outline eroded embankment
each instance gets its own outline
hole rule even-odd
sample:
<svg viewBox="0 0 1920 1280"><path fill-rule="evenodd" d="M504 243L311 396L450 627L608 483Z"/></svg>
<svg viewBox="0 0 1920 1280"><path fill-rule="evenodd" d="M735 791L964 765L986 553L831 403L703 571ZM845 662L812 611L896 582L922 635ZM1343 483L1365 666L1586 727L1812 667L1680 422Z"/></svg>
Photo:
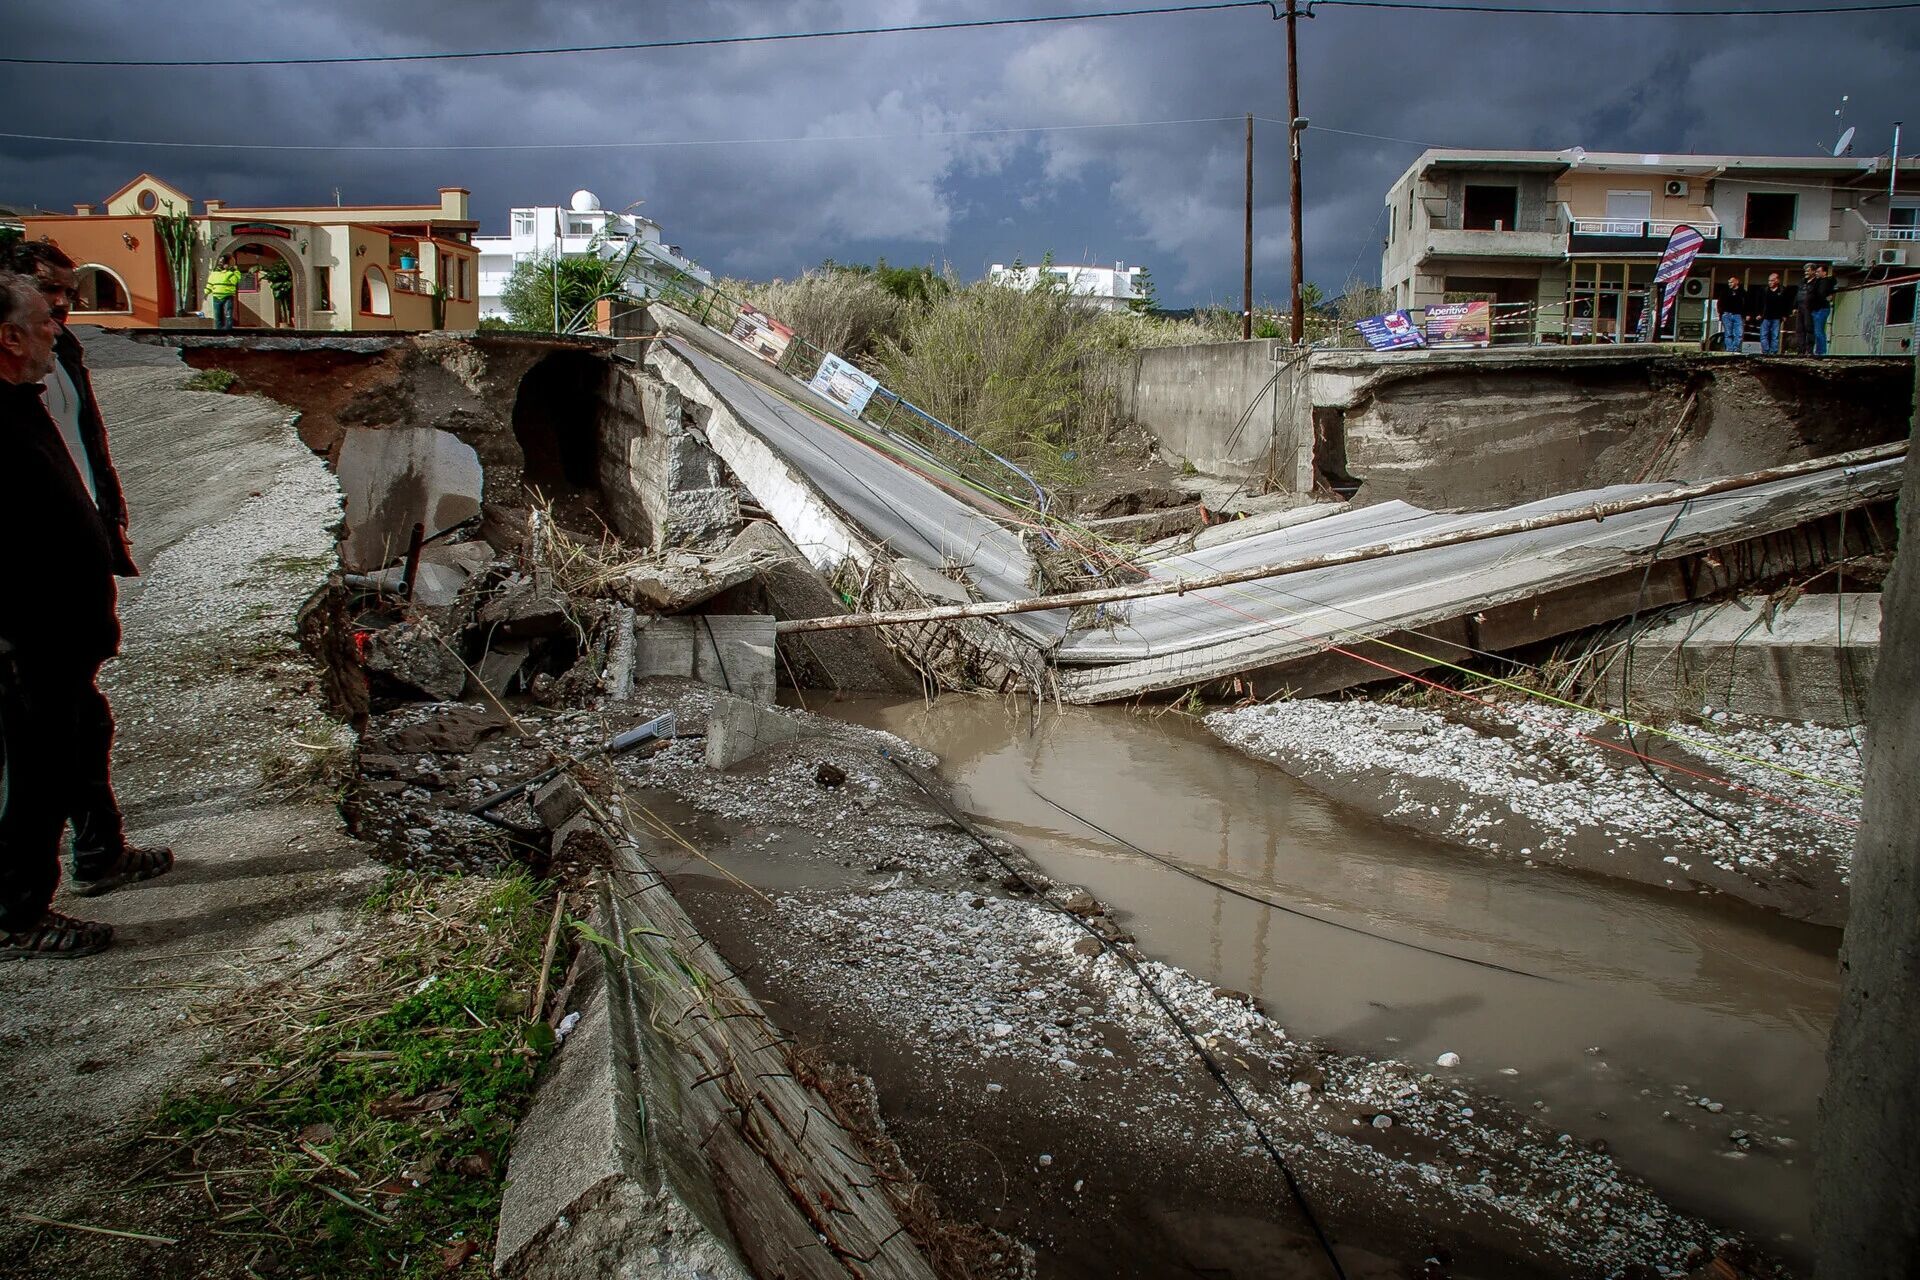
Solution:
<svg viewBox="0 0 1920 1280"><path fill-rule="evenodd" d="M891 1135L955 1220L982 1222L1034 1247L1040 1275L1149 1275L1211 1267L1318 1274L1309 1234L1266 1155L1134 973L1072 918L1125 945L1128 929L1088 895L1050 889L1053 906L1021 891L994 856L1029 867L1010 847L985 850L938 811L883 752L922 772L935 762L900 739L789 712L806 736L771 748L727 773L708 769L695 742L681 742L644 761L615 761L631 802L670 822L693 849L663 837L654 853L687 910L789 1033L872 1076ZM1142 956L1144 975L1199 1035L1292 1165L1355 1275L1400 1275L1441 1249L1460 1275L1617 1274L1636 1261L1679 1269L1714 1233L1666 1204L1602 1153L1437 1071L1343 1054L1289 1033L1242 996ZM526 713L532 743L495 728L458 759L433 751L411 760L428 805L402 791L381 798L369 823L430 846L463 840L462 804L544 756L539 741L576 749L667 709L696 732L715 693L686 683L652 681L600 712ZM387 738L454 713L448 707L414 706L371 728Z"/></svg>

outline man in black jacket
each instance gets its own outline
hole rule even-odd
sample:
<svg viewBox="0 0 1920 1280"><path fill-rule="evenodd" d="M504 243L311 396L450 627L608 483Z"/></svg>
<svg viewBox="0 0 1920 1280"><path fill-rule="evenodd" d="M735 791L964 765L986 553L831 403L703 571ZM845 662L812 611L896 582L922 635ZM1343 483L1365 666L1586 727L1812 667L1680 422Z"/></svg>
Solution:
<svg viewBox="0 0 1920 1280"><path fill-rule="evenodd" d="M44 402L44 379L53 371L57 327L43 294L31 279L0 272L0 544L11 548L10 571L0 586L0 723L4 726L4 807L0 809L0 958L55 957L89 954L110 944L111 927L68 917L49 906L59 882L59 836L74 806L78 728L98 667L118 649L114 544Z"/></svg>
<svg viewBox="0 0 1920 1280"><path fill-rule="evenodd" d="M1769 274L1766 287L1761 290L1760 308L1762 353L1766 355L1778 355L1781 348L1781 335L1784 322L1794 312L1797 292L1792 286L1783 285L1779 271Z"/></svg>
<svg viewBox="0 0 1920 1280"><path fill-rule="evenodd" d="M1746 292L1737 274L1730 271L1725 274L1716 294L1716 301L1722 327L1722 350L1738 353L1742 349L1744 334L1744 320L1747 304Z"/></svg>
<svg viewBox="0 0 1920 1280"><path fill-rule="evenodd" d="M66 443L76 471L90 495L114 551L114 574L123 577L138 576L126 532L129 513L110 454L105 427L84 361L83 348L66 324L76 290L76 267L63 251L47 241L28 241L15 246L14 268L38 284L57 326L55 367L46 378L46 407ZM107 698L91 681L79 710L77 752L78 786L70 816L73 832L70 890L82 896L91 896L169 871L173 861L171 849L127 844L123 818L111 783L111 752L115 725Z"/></svg>

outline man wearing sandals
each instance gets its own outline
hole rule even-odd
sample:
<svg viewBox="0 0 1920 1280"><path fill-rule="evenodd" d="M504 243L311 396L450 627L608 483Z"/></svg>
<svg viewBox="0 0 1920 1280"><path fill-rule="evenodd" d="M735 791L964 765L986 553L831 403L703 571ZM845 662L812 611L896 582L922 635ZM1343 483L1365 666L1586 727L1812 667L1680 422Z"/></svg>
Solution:
<svg viewBox="0 0 1920 1280"><path fill-rule="evenodd" d="M14 269L38 284L57 326L54 368L45 379L47 406L115 548L113 573L121 578L138 576L127 534L128 513L80 342L66 325L77 287L75 263L60 249L47 241L25 241L14 247ZM111 783L111 750L115 726L109 702L90 681L78 724L77 790L70 818L73 834L69 890L81 896L91 896L168 871L172 864L171 850L127 845L122 815Z"/></svg>
<svg viewBox="0 0 1920 1280"><path fill-rule="evenodd" d="M52 911L63 827L86 804L87 745L99 694L94 682L101 664L118 650L119 626L115 612L118 547L45 400L60 327L35 279L0 272L0 544L12 548L9 573L0 582L0 744L4 744L4 784L0 786L0 958L74 956L101 950L110 943L112 928ZM121 849L93 883L112 887L170 869L171 855L149 861Z"/></svg>

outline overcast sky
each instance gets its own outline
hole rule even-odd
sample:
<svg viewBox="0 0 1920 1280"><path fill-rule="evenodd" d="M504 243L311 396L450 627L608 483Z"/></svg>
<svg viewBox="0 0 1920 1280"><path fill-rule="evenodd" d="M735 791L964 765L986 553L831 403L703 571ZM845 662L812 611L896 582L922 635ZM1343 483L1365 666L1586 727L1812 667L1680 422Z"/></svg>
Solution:
<svg viewBox="0 0 1920 1280"><path fill-rule="evenodd" d="M535 143L546 149L483 152L245 151L0 140L0 202L58 208L99 200L142 169L233 203L355 202L426 202L441 184L470 187L483 232L503 233L509 206L558 203L585 186L615 209L637 200L692 257L728 276L788 276L825 258L950 264L966 279L1013 258L1146 264L1169 307L1237 298L1240 282L1243 114L1286 117L1284 27L1258 8L960 32L463 62L229 69L0 68L5 132L153 142L389 145ZM1319 131L1322 127L1442 145L1809 154L1831 144L1842 123L1859 127L1856 156L1886 152L1895 117L1910 121L1909 146L1920 150L1920 11L1878 15L1664 19L1499 16L1324 8L1301 28L1307 276L1333 294L1352 275L1378 280L1382 196L1420 147ZM1140 7L1150 0L411 0L135 4L120 0L10 0L5 50L19 56L156 58L365 54L641 40ZM1261 124L1256 141L1256 293L1279 300L1287 293L1285 131ZM1136 126L999 134L966 131L1066 125ZM1657 0L1672 7L1726 7L1726 0Z"/></svg>

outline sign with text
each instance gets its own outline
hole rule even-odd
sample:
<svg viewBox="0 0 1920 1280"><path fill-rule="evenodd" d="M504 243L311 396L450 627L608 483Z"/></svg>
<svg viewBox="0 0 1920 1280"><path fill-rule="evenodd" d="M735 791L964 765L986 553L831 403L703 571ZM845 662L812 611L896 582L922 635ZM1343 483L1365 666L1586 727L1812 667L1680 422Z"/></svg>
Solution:
<svg viewBox="0 0 1920 1280"><path fill-rule="evenodd" d="M851 416L859 417L878 384L874 378L832 353L827 353L819 369L809 383L810 389L845 409Z"/></svg>
<svg viewBox="0 0 1920 1280"><path fill-rule="evenodd" d="M778 364L784 355L794 332L790 327L781 324L749 304L742 304L737 318L730 332L730 336L769 363Z"/></svg>
<svg viewBox="0 0 1920 1280"><path fill-rule="evenodd" d="M1491 339L1491 304L1485 300L1467 302L1435 304L1426 307L1425 337L1430 348L1468 348L1489 346Z"/></svg>
<svg viewBox="0 0 1920 1280"><path fill-rule="evenodd" d="M1360 320L1356 324L1357 331L1373 350L1391 350L1422 347L1426 344L1419 328L1413 322L1407 310L1400 310Z"/></svg>

